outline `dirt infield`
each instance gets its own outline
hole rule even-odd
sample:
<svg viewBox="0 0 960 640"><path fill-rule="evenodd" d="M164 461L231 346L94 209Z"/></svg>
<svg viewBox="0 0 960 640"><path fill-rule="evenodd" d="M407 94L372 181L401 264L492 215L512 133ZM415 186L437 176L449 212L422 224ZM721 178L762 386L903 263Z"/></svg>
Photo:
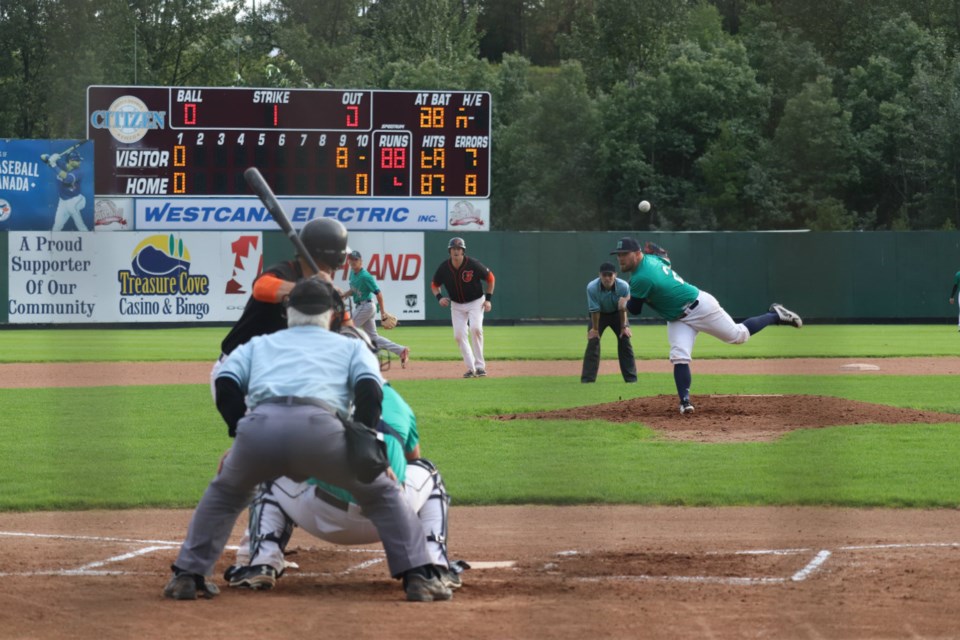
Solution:
<svg viewBox="0 0 960 640"><path fill-rule="evenodd" d="M399 585L387 577L381 553L375 546L348 550L323 544L297 531L291 545L301 569L290 570L271 593L228 590L212 601L175 602L162 598L161 591L190 515L188 511L147 511L5 514L0 519L0 577L0 636L7 638L253 638L570 638L950 638L960 631L960 512L807 508L642 508L619 506L548 507L517 506L452 509L450 541L458 556L475 564L451 602L423 604L404 603Z"/></svg>
<svg viewBox="0 0 960 640"><path fill-rule="evenodd" d="M291 546L300 569L289 570L273 592L229 591L220 578L229 558L222 559L214 576L225 592L212 601L173 602L160 595L190 516L189 510L162 510L0 513L0 638L231 638L546 638L960 638L960 511L809 508L699 508L607 506L549 507L538 506L458 507L453 504L450 537L452 555L474 564L450 603L406 604L398 583L389 579L379 547L344 548L328 545L296 531ZM630 400L668 437L716 442L774 438L790 428L818 427L813 405L826 412L868 422L956 422L954 416L843 402L827 407L822 399L770 396L751 399L746 415L725 396L700 396L696 413L679 426L672 396ZM210 365L167 363L124 365L0 365L0 386L64 386L206 382ZM901 374L960 373L960 358L866 361L698 361L697 373L836 373ZM578 363L490 363L491 375L579 375ZM393 379L459 376L459 363L415 363L390 373ZM619 406L590 407L589 416L623 414ZM616 362L605 362L600 373L616 373ZM879 366L880 370L840 368L850 364ZM734 422L752 427L723 430Z"/></svg>

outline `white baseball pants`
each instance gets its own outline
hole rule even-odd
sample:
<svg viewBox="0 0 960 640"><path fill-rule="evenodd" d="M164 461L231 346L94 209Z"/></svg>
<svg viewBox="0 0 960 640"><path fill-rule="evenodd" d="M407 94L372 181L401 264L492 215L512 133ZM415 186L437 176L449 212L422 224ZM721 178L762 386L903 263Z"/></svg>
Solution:
<svg viewBox="0 0 960 640"><path fill-rule="evenodd" d="M707 292L701 290L697 306L684 317L667 323L668 340L670 345L670 361L674 364L682 364L691 362L694 343L698 333L704 332L730 344L740 344L746 342L750 336L748 329L741 323L734 322L732 318L720 305L716 298Z"/></svg>
<svg viewBox="0 0 960 640"><path fill-rule="evenodd" d="M459 347L464 362L469 370L485 369L483 327L485 297L481 297L473 301L465 303L459 303L451 301L450 305L454 337Z"/></svg>

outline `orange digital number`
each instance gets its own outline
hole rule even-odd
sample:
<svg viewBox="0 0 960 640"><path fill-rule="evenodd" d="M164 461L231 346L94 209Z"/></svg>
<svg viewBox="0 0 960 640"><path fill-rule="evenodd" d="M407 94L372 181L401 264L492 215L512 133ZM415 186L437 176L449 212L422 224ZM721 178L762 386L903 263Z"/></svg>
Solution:
<svg viewBox="0 0 960 640"><path fill-rule="evenodd" d="M367 195L369 192L369 175L366 173L356 173L355 188L355 193L358 195Z"/></svg>
<svg viewBox="0 0 960 640"><path fill-rule="evenodd" d="M348 148L339 145L336 149L336 167L341 169L348 168Z"/></svg>
<svg viewBox="0 0 960 640"><path fill-rule="evenodd" d="M185 154L185 145L175 145L173 149L173 163L175 167L186 167Z"/></svg>
<svg viewBox="0 0 960 640"><path fill-rule="evenodd" d="M421 150L420 165L420 169L432 169L434 168L445 169L445 149L441 148L432 148L429 152L426 150Z"/></svg>
<svg viewBox="0 0 960 640"><path fill-rule="evenodd" d="M465 195L477 195L477 174L465 174Z"/></svg>
<svg viewBox="0 0 960 640"><path fill-rule="evenodd" d="M185 172L173 172L173 194L185 194Z"/></svg>
<svg viewBox="0 0 960 640"><path fill-rule="evenodd" d="M443 107L420 107L420 128L440 128L444 127L444 111Z"/></svg>

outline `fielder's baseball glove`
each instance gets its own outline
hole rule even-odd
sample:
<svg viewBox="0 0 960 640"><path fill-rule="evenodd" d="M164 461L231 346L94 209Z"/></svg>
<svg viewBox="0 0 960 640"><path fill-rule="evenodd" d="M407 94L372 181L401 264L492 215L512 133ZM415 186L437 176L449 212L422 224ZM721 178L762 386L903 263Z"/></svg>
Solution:
<svg viewBox="0 0 960 640"><path fill-rule="evenodd" d="M646 241L643 248L643 253L646 254L656 255L661 257L668 258L668 254L667 250L652 242Z"/></svg>
<svg viewBox="0 0 960 640"><path fill-rule="evenodd" d="M396 327L398 323L398 319L393 315L388 312L384 312L381 316L381 324L382 328L388 330L392 329Z"/></svg>

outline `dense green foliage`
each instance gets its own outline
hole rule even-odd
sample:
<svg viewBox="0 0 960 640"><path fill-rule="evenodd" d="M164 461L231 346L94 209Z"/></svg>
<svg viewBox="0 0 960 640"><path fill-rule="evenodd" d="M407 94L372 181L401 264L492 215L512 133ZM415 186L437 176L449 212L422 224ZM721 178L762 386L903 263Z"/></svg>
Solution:
<svg viewBox="0 0 960 640"><path fill-rule="evenodd" d="M581 230L615 229L736 230L769 229L952 229L960 226L960 33L957 0L837 0L812 3L808 0L545 0L377 0L232 0L22 0L0 3L0 90L0 138L84 137L85 87L97 84L475 89L491 91L494 101L492 224L498 229ZM652 212L638 215L635 204L642 198L655 203Z"/></svg>

